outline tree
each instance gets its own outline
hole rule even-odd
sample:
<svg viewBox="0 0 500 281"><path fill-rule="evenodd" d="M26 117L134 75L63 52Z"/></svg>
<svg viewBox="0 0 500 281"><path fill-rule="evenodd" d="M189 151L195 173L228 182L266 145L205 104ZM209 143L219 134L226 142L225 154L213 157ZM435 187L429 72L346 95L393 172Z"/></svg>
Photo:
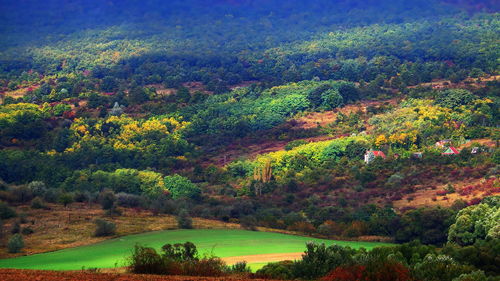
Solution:
<svg viewBox="0 0 500 281"><path fill-rule="evenodd" d="M164 179L164 184L165 186L171 194L173 199L185 198L194 199L198 199L201 194L201 189L197 185L193 183L188 179L177 174L171 176L166 176Z"/></svg>
<svg viewBox="0 0 500 281"><path fill-rule="evenodd" d="M128 95L128 100L130 104L140 104L145 102L149 100L149 96L145 89L140 87L133 87L135 88L131 89Z"/></svg>
<svg viewBox="0 0 500 281"><path fill-rule="evenodd" d="M103 190L99 195L99 202L104 210L108 210L112 208L113 207L116 200L114 193L110 190Z"/></svg>
<svg viewBox="0 0 500 281"><path fill-rule="evenodd" d="M7 246L9 254L10 253L19 253L24 247L24 242L23 238L21 234L14 234L8 241Z"/></svg>
<svg viewBox="0 0 500 281"><path fill-rule="evenodd" d="M64 193L60 195L58 199L58 202L64 205L65 208L68 204L74 202L74 200L72 194L68 193Z"/></svg>
<svg viewBox="0 0 500 281"><path fill-rule="evenodd" d="M178 101L183 103L187 103L190 101L191 97L191 95L189 91L186 87L182 86L177 90L176 97Z"/></svg>
<svg viewBox="0 0 500 281"><path fill-rule="evenodd" d="M191 229L192 227L192 220L188 212L184 209L182 209L179 213L177 217L177 219L178 227L182 229Z"/></svg>
<svg viewBox="0 0 500 281"><path fill-rule="evenodd" d="M469 104L478 97L473 94L468 90L460 89L448 89L450 90L443 91L438 95L436 99L436 103L442 106L450 108L455 108L461 105L465 105Z"/></svg>
<svg viewBox="0 0 500 281"><path fill-rule="evenodd" d="M471 245L480 240L484 240L488 237L500 239L500 209L498 205L494 206L489 206L491 205L483 203L478 205L470 206L464 209L460 210L456 217L455 222L450 227L448 234L448 241L456 243L463 246L467 245Z"/></svg>
<svg viewBox="0 0 500 281"><path fill-rule="evenodd" d="M447 240L446 234L449 227L453 223L454 214L451 209L437 207L439 208L425 208L409 211L401 217L400 226L396 234L396 241L401 242L407 242L419 239L422 243L439 245L445 243Z"/></svg>

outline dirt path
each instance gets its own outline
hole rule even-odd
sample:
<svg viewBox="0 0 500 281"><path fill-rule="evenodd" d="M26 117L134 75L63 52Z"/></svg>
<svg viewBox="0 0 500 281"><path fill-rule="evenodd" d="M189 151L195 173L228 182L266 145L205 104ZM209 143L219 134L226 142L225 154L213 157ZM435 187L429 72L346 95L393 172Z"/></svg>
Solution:
<svg viewBox="0 0 500 281"><path fill-rule="evenodd" d="M248 263L265 263L281 261L288 260L297 260L302 258L303 252L297 253L287 253L269 254L265 254L253 255L241 256L231 257L221 258L228 264L234 264L238 262L245 261Z"/></svg>

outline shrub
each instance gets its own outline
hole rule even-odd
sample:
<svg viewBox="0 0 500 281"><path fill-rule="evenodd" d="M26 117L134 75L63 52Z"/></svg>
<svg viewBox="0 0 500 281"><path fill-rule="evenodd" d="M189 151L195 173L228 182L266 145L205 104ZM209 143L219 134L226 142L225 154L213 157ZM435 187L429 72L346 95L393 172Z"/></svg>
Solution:
<svg viewBox="0 0 500 281"><path fill-rule="evenodd" d="M186 242L183 244L165 244L162 248L163 253L166 258L178 261L183 261L198 260L198 252L196 246L191 242Z"/></svg>
<svg viewBox="0 0 500 281"><path fill-rule="evenodd" d="M24 235L29 235L35 232L34 231L31 227L24 227L26 228L22 228L21 233Z"/></svg>
<svg viewBox="0 0 500 281"><path fill-rule="evenodd" d="M472 267L458 264L457 262L450 257L445 255L437 255L428 254L421 263L417 263L414 267L414 275L418 280L439 281L450 281L459 276L463 274L471 272Z"/></svg>
<svg viewBox="0 0 500 281"><path fill-rule="evenodd" d="M0 219L8 219L17 216L17 215L14 209L7 205L7 203L0 201Z"/></svg>
<svg viewBox="0 0 500 281"><path fill-rule="evenodd" d="M95 222L96 226L96 230L95 231L94 236L98 237L115 235L116 233L116 227L115 223L111 222L101 219L96 219Z"/></svg>
<svg viewBox="0 0 500 281"><path fill-rule="evenodd" d="M24 247L24 242L23 237L19 234L15 234L8 240L7 247L9 253L19 253Z"/></svg>
<svg viewBox="0 0 500 281"><path fill-rule="evenodd" d="M11 190L12 198L15 202L23 203L28 202L33 198L33 195L32 190L25 186L21 186L19 187L14 188Z"/></svg>
<svg viewBox="0 0 500 281"><path fill-rule="evenodd" d="M43 195L43 199L47 202L52 203L56 203L62 192L58 189L50 188L52 189L47 189L45 193Z"/></svg>
<svg viewBox="0 0 500 281"><path fill-rule="evenodd" d="M257 223L258 225L257 219L253 216L246 216L242 218L241 217L240 224L244 229L255 231L257 230Z"/></svg>
<svg viewBox="0 0 500 281"><path fill-rule="evenodd" d="M141 274L166 274L165 263L162 257L157 253L155 249L136 245L133 251L128 268L130 272Z"/></svg>
<svg viewBox="0 0 500 281"><path fill-rule="evenodd" d="M196 247L192 242L187 242L183 244L167 244L162 247L163 255L158 254L155 249L136 245L130 259L129 270L135 273L178 275L205 276L222 276L228 269L227 265L219 258L215 257L206 257L199 260Z"/></svg>
<svg viewBox="0 0 500 281"><path fill-rule="evenodd" d="M28 184L28 188L30 189L33 194L33 196L43 196L47 189L46 185L43 182L39 181L34 181Z"/></svg>
<svg viewBox="0 0 500 281"><path fill-rule="evenodd" d="M243 261L242 262L238 262L233 265L229 267L228 271L231 273L250 273L251 271L251 269L247 266L247 262Z"/></svg>
<svg viewBox="0 0 500 281"><path fill-rule="evenodd" d="M11 228L11 232L12 234L16 234L20 232L21 228L21 226L19 222L17 221L15 222L14 222Z"/></svg>
<svg viewBox="0 0 500 281"><path fill-rule="evenodd" d="M31 204L31 208L34 209L46 209L47 207L43 201L42 198L38 197L36 197L32 200Z"/></svg>
<svg viewBox="0 0 500 281"><path fill-rule="evenodd" d="M256 272L257 277L261 278L280 279L286 280L293 279L294 277L292 270L294 263L291 261L284 261L280 262L274 263L269 263L267 264Z"/></svg>
<svg viewBox="0 0 500 281"><path fill-rule="evenodd" d="M479 270L480 271L475 271L471 273L467 274L463 274L458 277L453 279L453 281L487 281L492 279L488 279L484 272Z"/></svg>
<svg viewBox="0 0 500 281"><path fill-rule="evenodd" d="M188 261L183 263L183 274L193 276L208 276L215 277L224 275L227 266L223 260L217 257L208 257L198 260Z"/></svg>
<svg viewBox="0 0 500 281"><path fill-rule="evenodd" d="M111 216L109 217L116 216L121 216L122 214L121 210L119 209L118 209L114 204L111 208L106 210L105 212L105 216Z"/></svg>
<svg viewBox="0 0 500 281"><path fill-rule="evenodd" d="M102 209L107 210L112 208L113 207L116 200L114 193L110 190L103 190L99 195L99 202L101 205Z"/></svg>
<svg viewBox="0 0 500 281"><path fill-rule="evenodd" d="M185 210L181 210L178 215L177 218L178 227L184 229L191 229L192 227L192 220L187 211Z"/></svg>
<svg viewBox="0 0 500 281"><path fill-rule="evenodd" d="M142 201L143 201L142 197L137 195L124 193L120 193L116 194L116 201L119 206L131 208L139 207L142 205Z"/></svg>
<svg viewBox="0 0 500 281"><path fill-rule="evenodd" d="M90 194L87 192L77 191L74 195L74 201L77 202L83 203L84 202L88 202L90 198Z"/></svg>
<svg viewBox="0 0 500 281"><path fill-rule="evenodd" d="M287 151L291 150L296 147L307 144L308 142L304 140L295 140L286 144L284 148Z"/></svg>
<svg viewBox="0 0 500 281"><path fill-rule="evenodd" d="M323 244L308 243L306 246L307 248L302 260L296 263L293 269L293 274L295 278L311 279L315 279L326 275L328 272L337 267L344 264L349 264L356 251L348 247L333 246L327 247Z"/></svg>

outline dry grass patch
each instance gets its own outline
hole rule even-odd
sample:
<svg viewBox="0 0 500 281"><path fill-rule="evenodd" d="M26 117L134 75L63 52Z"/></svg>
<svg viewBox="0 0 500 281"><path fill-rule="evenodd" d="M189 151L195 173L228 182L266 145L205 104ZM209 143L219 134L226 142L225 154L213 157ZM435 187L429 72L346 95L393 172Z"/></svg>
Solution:
<svg viewBox="0 0 500 281"><path fill-rule="evenodd" d="M5 247L0 248L0 257L4 258L22 255L39 253L92 244L108 239L126 235L177 228L177 222L175 216L169 215L154 215L149 211L133 209L122 209L122 215L111 217L105 216L104 211L95 204L91 206L81 203L74 203L65 208L61 205L49 204L50 210L34 210L27 206L21 206L17 208L18 213L22 213L26 214L26 223L22 224L23 227L29 227L33 229L35 233L24 236L26 246L21 254L9 254ZM102 218L114 222L117 226L117 235L109 237L94 237L93 235L96 227L93 221L97 218ZM240 229L240 225L212 220L193 218L193 227L203 229ZM10 229L16 219L11 219L5 222L5 229Z"/></svg>

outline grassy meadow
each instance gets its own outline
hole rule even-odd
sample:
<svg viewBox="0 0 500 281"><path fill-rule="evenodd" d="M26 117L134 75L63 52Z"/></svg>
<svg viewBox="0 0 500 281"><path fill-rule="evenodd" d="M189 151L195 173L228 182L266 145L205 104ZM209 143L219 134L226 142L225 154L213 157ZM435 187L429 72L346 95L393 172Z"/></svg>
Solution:
<svg viewBox="0 0 500 281"><path fill-rule="evenodd" d="M283 253L297 253L305 250L305 243L311 241L323 243L330 245L335 244L357 248L363 247L369 249L377 246L390 245L385 243L339 241L318 239L277 233L257 232L242 230L210 230L172 230L152 232L142 234L125 236L91 245L61 250L47 253L0 260L0 268L36 269L53 270L79 270L83 268L109 268L125 266L127 257L131 254L134 245L139 244L160 249L164 244L190 241L197 245L200 254L211 254L221 257L231 257L253 255ZM262 266L262 262L251 264L252 268Z"/></svg>

